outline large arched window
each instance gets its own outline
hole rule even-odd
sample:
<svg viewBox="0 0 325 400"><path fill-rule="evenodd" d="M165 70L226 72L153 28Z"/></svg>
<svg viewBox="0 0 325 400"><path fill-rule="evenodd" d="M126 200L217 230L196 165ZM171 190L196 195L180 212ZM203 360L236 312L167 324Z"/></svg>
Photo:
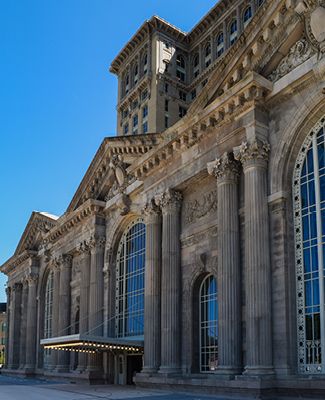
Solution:
<svg viewBox="0 0 325 400"><path fill-rule="evenodd" d="M141 219L137 219L127 229L123 235L119 245L117 257L116 284L116 313L115 328L117 337L140 336L144 334L144 282L145 260L145 236L146 232L145 225Z"/></svg>
<svg viewBox="0 0 325 400"><path fill-rule="evenodd" d="M217 288L217 282L213 275L208 275L201 284L200 293L200 372L213 372L216 370L218 362L218 311Z"/></svg>
<svg viewBox="0 0 325 400"><path fill-rule="evenodd" d="M44 338L48 338L52 337L52 329L53 307L53 287L54 275L52 270L47 278L45 289L45 296L44 319ZM51 350L44 350L44 366L49 365L50 360Z"/></svg>
<svg viewBox="0 0 325 400"><path fill-rule="evenodd" d="M297 318L298 360L298 369L300 373L325 373L325 339L324 274L325 225L325 118L323 118L314 128L304 142L295 165L293 184L296 258Z"/></svg>

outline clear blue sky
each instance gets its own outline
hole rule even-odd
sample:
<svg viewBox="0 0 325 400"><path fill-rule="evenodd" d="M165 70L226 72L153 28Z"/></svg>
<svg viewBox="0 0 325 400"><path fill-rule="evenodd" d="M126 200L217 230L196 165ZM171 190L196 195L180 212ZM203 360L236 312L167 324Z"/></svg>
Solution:
<svg viewBox="0 0 325 400"><path fill-rule="evenodd" d="M9 1L1 0L0 5L0 179L1 186L0 207L0 264L6 261L13 253L32 211L45 211L58 215L64 212L103 138L116 134L116 78L108 72L109 63L144 21L154 15L158 15L187 32L215 4L217 0L128 0L124 1L102 0L19 0ZM0 275L0 301L5 301L4 286L7 277Z"/></svg>

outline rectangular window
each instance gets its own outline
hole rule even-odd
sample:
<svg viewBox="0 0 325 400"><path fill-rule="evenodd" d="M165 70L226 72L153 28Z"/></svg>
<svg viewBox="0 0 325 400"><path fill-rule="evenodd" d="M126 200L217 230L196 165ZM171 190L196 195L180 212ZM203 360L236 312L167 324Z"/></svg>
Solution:
<svg viewBox="0 0 325 400"><path fill-rule="evenodd" d="M165 115L165 128L168 128L169 126L169 116L167 115Z"/></svg>
<svg viewBox="0 0 325 400"><path fill-rule="evenodd" d="M143 123L143 125L142 130L145 135L148 131L148 122L147 121Z"/></svg>
<svg viewBox="0 0 325 400"><path fill-rule="evenodd" d="M169 91L169 84L167 83L165 83L164 89L165 93L168 93Z"/></svg>
<svg viewBox="0 0 325 400"><path fill-rule="evenodd" d="M181 90L179 92L179 99L183 101L186 101L186 97L187 97L185 92Z"/></svg>
<svg viewBox="0 0 325 400"><path fill-rule="evenodd" d="M149 106L145 105L142 110L142 115L143 119L146 119L148 115L148 107Z"/></svg>
<svg viewBox="0 0 325 400"><path fill-rule="evenodd" d="M183 82L185 82L185 72L178 70L177 69L176 75L179 80Z"/></svg>
<svg viewBox="0 0 325 400"><path fill-rule="evenodd" d="M138 116L137 114L133 116L133 128L132 130L133 134L137 134L138 132Z"/></svg>
<svg viewBox="0 0 325 400"><path fill-rule="evenodd" d="M168 112L169 110L169 100L165 99L165 111Z"/></svg>
<svg viewBox="0 0 325 400"><path fill-rule="evenodd" d="M187 112L187 109L181 106L179 106L179 117L181 118L185 116Z"/></svg>
<svg viewBox="0 0 325 400"><path fill-rule="evenodd" d="M129 124L128 123L124 125L123 130L124 135L128 134L129 130Z"/></svg>
<svg viewBox="0 0 325 400"><path fill-rule="evenodd" d="M138 100L136 100L132 102L132 110L136 109L138 105Z"/></svg>
<svg viewBox="0 0 325 400"><path fill-rule="evenodd" d="M141 97L141 98L143 102L148 96L148 90L146 89L144 90L143 91Z"/></svg>
<svg viewBox="0 0 325 400"><path fill-rule="evenodd" d="M202 87L204 87L207 83L208 80L206 78L202 83Z"/></svg>
<svg viewBox="0 0 325 400"><path fill-rule="evenodd" d="M197 93L196 94L196 89L194 89L191 93L191 98L193 101L196 97Z"/></svg>

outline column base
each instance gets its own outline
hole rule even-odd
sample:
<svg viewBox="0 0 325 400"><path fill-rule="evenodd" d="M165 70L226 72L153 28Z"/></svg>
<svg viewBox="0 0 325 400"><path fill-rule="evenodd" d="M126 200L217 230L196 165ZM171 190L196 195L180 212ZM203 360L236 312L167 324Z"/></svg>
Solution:
<svg viewBox="0 0 325 400"><path fill-rule="evenodd" d="M267 366L246 366L244 372L242 376L247 378L258 379L270 379L274 378L275 373L273 367Z"/></svg>
<svg viewBox="0 0 325 400"><path fill-rule="evenodd" d="M221 378L219 379L224 379L228 380L235 379L235 376L242 374L242 368L235 367L229 366L230 367L225 366L221 366L217 368L218 369L214 372L214 376L219 377Z"/></svg>
<svg viewBox="0 0 325 400"><path fill-rule="evenodd" d="M59 365L52 371L59 373L65 373L70 372L70 367L65 365Z"/></svg>
<svg viewBox="0 0 325 400"><path fill-rule="evenodd" d="M178 375L180 375L182 372L180 367L160 367L158 371L159 376L160 375L163 375L167 377Z"/></svg>

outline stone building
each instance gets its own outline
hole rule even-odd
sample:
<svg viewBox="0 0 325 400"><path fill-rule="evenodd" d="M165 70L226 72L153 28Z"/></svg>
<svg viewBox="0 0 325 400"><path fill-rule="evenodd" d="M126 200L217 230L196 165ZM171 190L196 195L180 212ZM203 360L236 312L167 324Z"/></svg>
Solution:
<svg viewBox="0 0 325 400"><path fill-rule="evenodd" d="M217 392L262 394L279 393L325 393L324 237L325 233L325 5L324 0L222 0L187 34L156 16L145 22L111 64L111 70L119 79L117 137L104 139L65 213L59 217L34 211L14 254L0 269L8 276L8 314L9 340L6 373L64 376L123 384L135 381L139 385L175 385Z"/></svg>
<svg viewBox="0 0 325 400"><path fill-rule="evenodd" d="M0 303L0 367L1 365L2 367L5 362L5 349L7 337L6 338L7 326L6 307L6 303Z"/></svg>

